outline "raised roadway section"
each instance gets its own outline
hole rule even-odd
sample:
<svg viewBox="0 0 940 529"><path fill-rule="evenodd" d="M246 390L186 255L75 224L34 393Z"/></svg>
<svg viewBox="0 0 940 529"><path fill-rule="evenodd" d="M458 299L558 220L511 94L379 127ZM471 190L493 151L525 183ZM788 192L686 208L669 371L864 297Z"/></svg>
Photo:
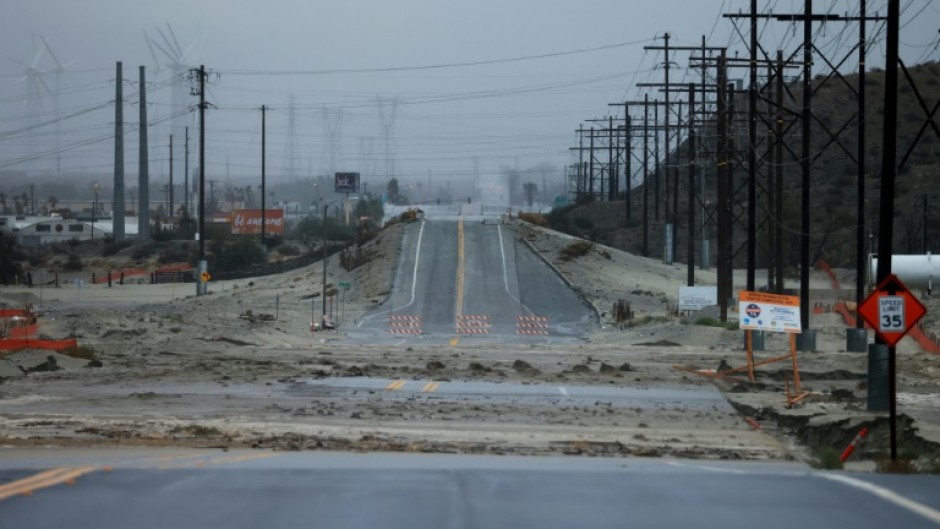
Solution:
<svg viewBox="0 0 940 529"><path fill-rule="evenodd" d="M409 226L403 239L401 256L395 274L393 290L387 300L360 320L349 334L353 340L371 340L383 336L400 341L416 340L439 341L469 339L496 339L503 343L555 342L580 336L592 326L593 311L552 270L519 241L511 228L500 224L459 219L455 220L422 220Z"/></svg>

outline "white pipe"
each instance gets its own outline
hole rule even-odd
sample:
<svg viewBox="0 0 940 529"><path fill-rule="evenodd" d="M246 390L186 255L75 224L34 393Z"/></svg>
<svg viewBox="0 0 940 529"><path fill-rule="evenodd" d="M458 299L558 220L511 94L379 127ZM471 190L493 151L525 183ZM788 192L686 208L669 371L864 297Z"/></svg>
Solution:
<svg viewBox="0 0 940 529"><path fill-rule="evenodd" d="M933 279L940 278L940 258L935 258L929 253L925 255L893 255L891 259L891 272L899 278L909 289L925 289L929 290L932 286ZM869 286L876 286L878 258L873 256L870 259Z"/></svg>

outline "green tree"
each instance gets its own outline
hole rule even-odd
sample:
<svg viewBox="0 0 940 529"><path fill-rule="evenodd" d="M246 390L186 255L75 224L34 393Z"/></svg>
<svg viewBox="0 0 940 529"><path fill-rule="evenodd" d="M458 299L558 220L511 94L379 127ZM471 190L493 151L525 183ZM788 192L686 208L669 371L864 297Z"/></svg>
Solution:
<svg viewBox="0 0 940 529"><path fill-rule="evenodd" d="M370 217L374 223L381 224L384 213L380 198L363 198L357 202L354 210L354 214L357 218L366 217Z"/></svg>
<svg viewBox="0 0 940 529"><path fill-rule="evenodd" d="M57 204L58 204L59 200L54 195L50 195L47 200L48 203L51 210L55 210Z"/></svg>
<svg viewBox="0 0 940 529"><path fill-rule="evenodd" d="M6 214L8 213L7 202L7 196L4 192L0 192L0 214Z"/></svg>
<svg viewBox="0 0 940 529"><path fill-rule="evenodd" d="M387 191L389 200L393 203L397 203L399 195L399 183L397 178L392 178L387 185Z"/></svg>
<svg viewBox="0 0 940 529"><path fill-rule="evenodd" d="M523 189L525 193L527 200L527 204L530 208L533 204L534 195L537 189L536 184L532 182L528 182L523 185Z"/></svg>

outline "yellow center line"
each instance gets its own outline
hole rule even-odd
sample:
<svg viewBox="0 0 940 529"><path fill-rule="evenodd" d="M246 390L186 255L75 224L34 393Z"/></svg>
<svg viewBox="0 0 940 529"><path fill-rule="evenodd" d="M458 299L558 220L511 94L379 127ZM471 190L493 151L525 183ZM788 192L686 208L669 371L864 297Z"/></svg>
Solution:
<svg viewBox="0 0 940 529"><path fill-rule="evenodd" d="M430 393L435 391L438 387L440 383L438 382L433 382L433 381L427 383L422 390L422 392Z"/></svg>
<svg viewBox="0 0 940 529"><path fill-rule="evenodd" d="M394 391L400 389L406 384L406 380L398 380L391 382L385 389L388 391Z"/></svg>
<svg viewBox="0 0 940 529"><path fill-rule="evenodd" d="M459 338L457 337L450 339L450 345L452 346L456 346L459 342Z"/></svg>
<svg viewBox="0 0 940 529"><path fill-rule="evenodd" d="M253 454L237 455L222 457L208 461L208 464L216 465L223 464L244 462L254 460L265 459L278 456L280 454L266 453Z"/></svg>
<svg viewBox="0 0 940 529"><path fill-rule="evenodd" d="M100 467L88 466L75 468L65 467L42 472L33 476L9 483L0 487L0 500L21 494L26 495L32 494L34 491L64 483L70 484L74 484L76 479L81 476L101 469Z"/></svg>

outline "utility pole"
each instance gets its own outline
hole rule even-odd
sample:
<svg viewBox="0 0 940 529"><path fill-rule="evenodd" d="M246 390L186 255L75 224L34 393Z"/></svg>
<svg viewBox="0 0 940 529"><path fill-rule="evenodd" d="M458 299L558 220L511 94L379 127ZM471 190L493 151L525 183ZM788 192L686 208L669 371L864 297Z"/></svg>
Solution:
<svg viewBox="0 0 940 529"><path fill-rule="evenodd" d="M583 153L584 151L584 132L583 125L579 125L578 133L579 137L579 159L577 175L577 186L576 203L581 201L584 192L585 182Z"/></svg>
<svg viewBox="0 0 940 529"><path fill-rule="evenodd" d="M266 204L265 200L266 188L266 113L267 107L263 104L261 107L262 119L262 134L261 169L261 242L264 246L265 234L265 230L266 212L265 208Z"/></svg>
<svg viewBox="0 0 940 529"><path fill-rule="evenodd" d="M146 94L145 67L140 65L139 70L139 97L140 103L139 107L140 122L139 145L138 196L138 240L145 241L150 240L149 203L149 150L147 134L147 113Z"/></svg>
<svg viewBox="0 0 940 529"><path fill-rule="evenodd" d="M199 148L199 203L198 207L199 219L199 256L197 284L197 295L207 295L207 284L204 278L208 271L205 250L205 241L207 234L205 230L205 113L206 109L205 94L206 69L202 64L199 69L195 71L198 76L199 87L198 91L199 99L199 123L200 127Z"/></svg>
<svg viewBox="0 0 940 529"><path fill-rule="evenodd" d="M783 175L784 135L783 119L784 63L782 50L777 50L776 65L777 86L775 92L777 111L775 129L775 179L776 191L775 196L776 202L774 206L775 214L775 258L776 268L775 291L782 294L785 288L784 268L785 270L783 238L784 236L783 223ZM862 323L860 318L856 318Z"/></svg>
<svg viewBox="0 0 940 529"><path fill-rule="evenodd" d="M694 245L695 216L694 212L696 164L696 153L694 121L694 112L692 112L695 102L695 83L689 83L689 118L688 122L689 128L688 149L689 147L688 200L688 257L687 286L694 286L695 282L694 277L694 257L695 253Z"/></svg>
<svg viewBox="0 0 940 529"><path fill-rule="evenodd" d="M718 297L721 322L727 322L728 314L728 303L732 296L733 284L732 256L733 250L730 170L728 162L729 155L728 134L729 115L727 101L733 100L733 91L731 85L726 82L726 58L724 50L719 59L717 74L718 92L716 102L717 128L717 228L716 232L717 254L716 264L717 268Z"/></svg>
<svg viewBox="0 0 940 529"><path fill-rule="evenodd" d="M813 350L815 346L815 334L809 330L809 269L810 197L810 150L812 106L812 87L811 83L812 63L812 0L804 0L803 69L802 133L801 166L802 183L801 196L801 234L800 297L801 324L802 332L797 338L805 338L800 351ZM889 134L886 128L884 134Z"/></svg>
<svg viewBox="0 0 940 529"><path fill-rule="evenodd" d="M323 205L323 256L322 291L321 295L322 303L322 310L321 327L326 316L327 278L327 261L328 257L327 252L327 243L328 239L327 230L327 215L328 205Z"/></svg>
<svg viewBox="0 0 940 529"><path fill-rule="evenodd" d="M184 160L184 210L187 217L190 215L190 204L189 175L190 170L189 159L189 127L185 126L185 145L184 151L185 155Z"/></svg>
<svg viewBox="0 0 940 529"><path fill-rule="evenodd" d="M625 193L626 215L626 224L629 225L632 220L632 199L631 195L632 191L632 127L631 118L628 112L627 106L625 104L625 137L624 141L625 163Z"/></svg>
<svg viewBox="0 0 940 529"><path fill-rule="evenodd" d="M899 0L889 0L885 68L885 90L882 157L882 174L880 206L877 282L879 284L891 274L893 247L893 224L895 189L897 166L897 121L898 109L897 86L898 80ZM890 436L890 453L892 461L897 460L896 393L896 349L891 345L888 349ZM876 337L876 343L882 346L886 345L882 339Z"/></svg>
<svg viewBox="0 0 940 529"><path fill-rule="evenodd" d="M589 164L588 181L588 191L590 199L594 199L594 136L595 138L593 126L590 130Z"/></svg>
<svg viewBox="0 0 940 529"><path fill-rule="evenodd" d="M169 139L169 190L168 188L169 209L167 213L167 218L172 218L174 215L174 196L173 169L174 165L173 150L173 134L170 134Z"/></svg>
<svg viewBox="0 0 940 529"><path fill-rule="evenodd" d="M655 221L660 221L660 203L661 199L660 188L660 179L661 175L659 141L660 120L659 119L659 101L654 99L654 120L653 125L655 133L654 136L654 149L653 153L654 167L655 193L654 210L655 208ZM669 196L669 181L667 176L665 183L665 195ZM667 211L664 212L668 222L668 200L666 200L665 208ZM664 259L666 258L664 251Z"/></svg>
<svg viewBox="0 0 940 529"><path fill-rule="evenodd" d="M613 117L608 115L608 166L607 170L608 174L608 201L613 201L616 199L618 179L614 155L614 140Z"/></svg>
<svg viewBox="0 0 940 529"><path fill-rule="evenodd" d="M123 69L121 61L116 63L116 71L115 128L115 147L113 193L113 236L115 241L122 241L125 237L124 173L123 112Z"/></svg>
<svg viewBox="0 0 940 529"><path fill-rule="evenodd" d="M218 180L213 179L209 181L210 186L210 190L209 203L211 206L211 212L214 213L215 211L214 188L214 187Z"/></svg>
<svg viewBox="0 0 940 529"><path fill-rule="evenodd" d="M866 49L866 0L860 0L859 40L858 101L858 114L857 155L858 159L857 186L856 265L856 307L860 307L865 297L864 279L866 270L865 241L865 186L866 158L865 154L866 144L866 69L865 65ZM862 318L856 318L855 333L860 334L867 343L867 332Z"/></svg>
<svg viewBox="0 0 940 529"><path fill-rule="evenodd" d="M649 151L649 115L648 94L644 94L644 111L643 134L643 172L644 176L643 183L643 226L642 251L644 258L649 256L648 240L649 238L649 209L648 205L649 201L649 169L648 165Z"/></svg>
<svg viewBox="0 0 940 529"><path fill-rule="evenodd" d="M750 0L750 74L748 94L748 200L747 227L748 231L747 240L747 291L755 291L756 241L756 169L757 159L756 155L757 141L757 50L758 43L757 24L757 0Z"/></svg>

